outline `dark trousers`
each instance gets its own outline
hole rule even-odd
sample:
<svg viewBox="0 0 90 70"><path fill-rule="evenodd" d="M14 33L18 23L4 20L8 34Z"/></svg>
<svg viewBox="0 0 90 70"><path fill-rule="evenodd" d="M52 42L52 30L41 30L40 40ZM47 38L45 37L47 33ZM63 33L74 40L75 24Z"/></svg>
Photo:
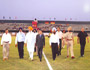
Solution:
<svg viewBox="0 0 90 70"><path fill-rule="evenodd" d="M36 47L35 45L34 52L36 52Z"/></svg>
<svg viewBox="0 0 90 70"><path fill-rule="evenodd" d="M42 54L43 48L42 47L38 47L38 55L41 62L42 59Z"/></svg>
<svg viewBox="0 0 90 70"><path fill-rule="evenodd" d="M18 47L19 57L22 58L23 58L24 54L24 48L23 50L24 44L24 42L18 42Z"/></svg>
<svg viewBox="0 0 90 70"><path fill-rule="evenodd" d="M81 46L81 50L80 48L81 54L82 57L84 54L85 44L80 44Z"/></svg>
<svg viewBox="0 0 90 70"><path fill-rule="evenodd" d="M58 43L53 43L51 44L52 50L52 55L54 61L56 57L56 55L58 52Z"/></svg>
<svg viewBox="0 0 90 70"><path fill-rule="evenodd" d="M59 45L58 52L58 56L60 54L61 55L62 44L62 40L60 38L59 41Z"/></svg>

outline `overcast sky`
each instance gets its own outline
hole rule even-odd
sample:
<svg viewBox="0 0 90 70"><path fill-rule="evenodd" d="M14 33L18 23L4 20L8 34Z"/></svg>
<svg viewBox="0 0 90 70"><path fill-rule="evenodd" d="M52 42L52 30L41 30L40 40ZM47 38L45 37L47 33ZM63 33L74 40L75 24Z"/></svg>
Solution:
<svg viewBox="0 0 90 70"><path fill-rule="evenodd" d="M66 17L66 20L70 20L70 18L72 18L71 21L90 21L90 0L0 0L0 19L4 19L3 18L4 15L6 19L10 19L8 18L11 17L11 19L15 19L16 16L16 19L23 20L31 20L35 18L37 18L39 20L50 20L51 17L51 20L55 20L53 19L56 18L56 20L65 20Z"/></svg>

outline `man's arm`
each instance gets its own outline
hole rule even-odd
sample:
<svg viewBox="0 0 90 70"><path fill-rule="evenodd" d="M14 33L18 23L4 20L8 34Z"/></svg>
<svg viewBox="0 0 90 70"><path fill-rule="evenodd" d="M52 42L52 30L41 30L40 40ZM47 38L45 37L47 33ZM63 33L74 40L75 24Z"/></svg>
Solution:
<svg viewBox="0 0 90 70"><path fill-rule="evenodd" d="M10 34L10 38L9 45L11 44L12 38Z"/></svg>
<svg viewBox="0 0 90 70"><path fill-rule="evenodd" d="M45 36L43 34L44 40L43 38L44 49L45 47Z"/></svg>
<svg viewBox="0 0 90 70"><path fill-rule="evenodd" d="M37 47L38 38L38 34L36 37L36 45Z"/></svg>
<svg viewBox="0 0 90 70"><path fill-rule="evenodd" d="M28 34L26 34L24 44L26 48L27 44Z"/></svg>
<svg viewBox="0 0 90 70"><path fill-rule="evenodd" d="M87 35L87 41L89 44L89 39Z"/></svg>
<svg viewBox="0 0 90 70"><path fill-rule="evenodd" d="M4 35L2 35L1 44L1 46L2 48L3 40Z"/></svg>
<svg viewBox="0 0 90 70"><path fill-rule="evenodd" d="M86 35L87 41L89 44L89 40L87 32Z"/></svg>
<svg viewBox="0 0 90 70"><path fill-rule="evenodd" d="M17 47L17 34L16 36L15 43L15 47Z"/></svg>
<svg viewBox="0 0 90 70"><path fill-rule="evenodd" d="M78 36L77 38L77 42L79 45L80 41L80 38Z"/></svg>

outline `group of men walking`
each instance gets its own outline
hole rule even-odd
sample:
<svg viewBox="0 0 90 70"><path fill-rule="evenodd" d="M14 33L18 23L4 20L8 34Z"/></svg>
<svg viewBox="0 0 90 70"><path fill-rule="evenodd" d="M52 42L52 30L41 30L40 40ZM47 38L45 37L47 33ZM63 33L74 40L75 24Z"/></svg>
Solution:
<svg viewBox="0 0 90 70"><path fill-rule="evenodd" d="M42 51L44 46L45 48L45 38L41 30L39 28L38 33L34 32L32 32L33 29L30 25L28 28L29 31L26 35L25 37L25 33L24 33L22 28L19 28L19 31L16 36L15 43L15 47L18 47L19 57L21 59L25 58L24 57L24 43L26 47L27 45L27 49L29 53L29 57L33 62L33 57L34 49L36 46L38 50L36 51L39 53L37 53L40 60L41 62L42 60ZM1 45L3 45L3 61L8 60L9 56L9 49L11 42L11 36L9 32L8 34L8 29L6 29L5 32L2 37L1 41Z"/></svg>
<svg viewBox="0 0 90 70"><path fill-rule="evenodd" d="M15 47L18 47L19 57L21 59L25 58L24 57L24 43L26 47L27 45L27 49L29 54L29 58L33 61L34 50L36 47L36 51L38 56L41 62L42 60L42 53L43 49L45 46L45 38L44 34L43 34L41 29L38 29L37 33L34 29L34 32L33 29L30 25L28 28L28 30L29 30L27 34L25 36L25 33L24 33L22 28L20 26L19 31L16 36L15 43ZM72 31L72 27L68 27L67 31L66 33L64 29L63 32L59 30L61 29L58 27L57 30L54 26L52 29L52 33L49 40L49 43L52 50L52 57L54 61L56 59L56 55L57 56L61 55L61 49L64 48L65 45L67 45L67 59L69 56L69 48L71 53L71 58L73 59L75 58L73 50L74 38L73 32ZM11 42L11 36L9 32L8 33L8 29L6 29L4 34L2 36L1 42L1 46L3 46L3 61L8 60L9 56L9 49ZM86 42L86 38L87 38L89 44L88 34L84 31L84 28L81 28L81 32L78 33L77 38L78 36L77 40L78 44L80 41L81 51L81 57L85 56L84 55L84 51Z"/></svg>
<svg viewBox="0 0 90 70"><path fill-rule="evenodd" d="M67 46L67 59L69 56L69 50L70 48L71 58L74 59L75 58L73 48L74 40L74 36L72 31L72 27L70 27L72 26L68 27L66 34L64 29L62 33L62 30L61 32L59 26L56 30L55 26L53 29L52 27L52 33L50 37L49 44L50 42L50 46L52 49L52 55L54 61L56 58L56 54L57 56L61 55L61 49L65 47L66 44ZM78 38L77 39L77 43L81 42L80 43L81 48L80 51L81 57L85 56L84 55L84 51L86 42L86 37L88 41L89 44L89 41L88 34L85 32L83 27L82 27L80 32L79 32L77 36Z"/></svg>

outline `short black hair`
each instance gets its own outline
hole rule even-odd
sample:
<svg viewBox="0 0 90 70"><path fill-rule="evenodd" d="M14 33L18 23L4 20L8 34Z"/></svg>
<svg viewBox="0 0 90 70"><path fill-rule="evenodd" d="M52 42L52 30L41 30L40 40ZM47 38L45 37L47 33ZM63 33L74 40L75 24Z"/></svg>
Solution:
<svg viewBox="0 0 90 70"><path fill-rule="evenodd" d="M61 29L60 28L59 25L57 28Z"/></svg>
<svg viewBox="0 0 90 70"><path fill-rule="evenodd" d="M23 30L22 26L21 28L20 26L19 31L20 29Z"/></svg>
<svg viewBox="0 0 90 70"><path fill-rule="evenodd" d="M6 28L5 31L9 29L7 28Z"/></svg>

